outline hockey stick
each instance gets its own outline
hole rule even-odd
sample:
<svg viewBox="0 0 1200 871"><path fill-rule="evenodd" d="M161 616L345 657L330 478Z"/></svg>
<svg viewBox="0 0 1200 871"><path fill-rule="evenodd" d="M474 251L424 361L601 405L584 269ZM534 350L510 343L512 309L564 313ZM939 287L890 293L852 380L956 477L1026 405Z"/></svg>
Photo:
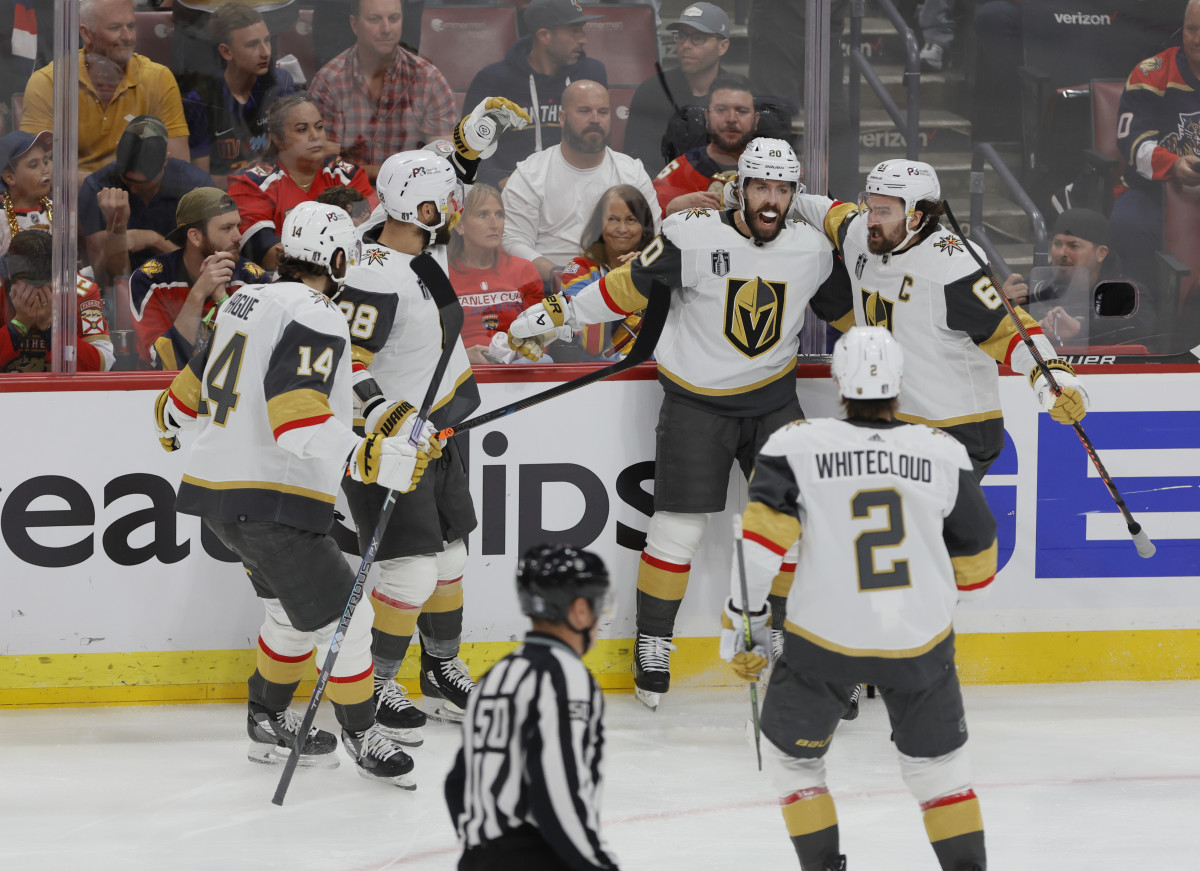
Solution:
<svg viewBox="0 0 1200 871"><path fill-rule="evenodd" d="M445 428L438 433L438 438L444 440L456 434L468 431L513 413L533 406L620 373L649 360L661 335L670 305L670 293L663 287L650 295L641 329L627 356L622 360L518 401L470 419L456 426Z"/></svg>
<svg viewBox="0 0 1200 871"><path fill-rule="evenodd" d="M366 581L396 502L396 492L389 489L370 541L361 561L348 601L334 633L330 646L272 800L277 807L282 805L299 761L301 747L313 725L316 713L354 613L364 593ZM411 260L411 268L437 304L443 335L442 350L409 438L410 445L416 446L437 396L437 392L461 332L464 315L452 285L435 260L426 252Z"/></svg>
<svg viewBox="0 0 1200 871"><path fill-rule="evenodd" d="M748 605L748 592L744 559L742 522L740 514L735 513L733 519L733 528L742 607L741 609L745 648L748 653L753 649L753 644ZM757 681L749 683L755 748L757 758L758 770L762 771L761 736L757 698Z"/></svg>
<svg viewBox="0 0 1200 871"><path fill-rule="evenodd" d="M974 245L968 244L948 202L944 202L945 213L955 232L964 242L964 246L979 265L1003 303L1020 336L1055 396L1061 396L1063 391L1054 378L1024 325L1018 317L1014 306L1004 293L991 269L975 250ZM1086 452L1113 500L1123 516L1138 553L1143 558L1150 558L1156 553L1156 547L1130 512L1115 483L1107 471L1091 441L1080 423L1076 421L1072 425Z"/></svg>

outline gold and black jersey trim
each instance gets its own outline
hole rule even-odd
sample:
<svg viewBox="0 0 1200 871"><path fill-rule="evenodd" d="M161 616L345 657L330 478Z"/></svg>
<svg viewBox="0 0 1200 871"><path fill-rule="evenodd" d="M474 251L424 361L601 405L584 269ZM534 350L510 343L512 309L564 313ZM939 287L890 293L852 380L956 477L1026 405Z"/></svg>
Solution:
<svg viewBox="0 0 1200 871"><path fill-rule="evenodd" d="M364 351L372 357L383 348L394 327L399 301L396 293L376 293L346 285L338 298L337 305L347 315L353 347ZM361 360L355 355L354 360L369 365L370 359Z"/></svg>
<svg viewBox="0 0 1200 871"><path fill-rule="evenodd" d="M827 211L824 221L824 231L828 238L832 241L839 252L844 251L844 241L854 218L860 214L857 205L850 203L837 203Z"/></svg>
<svg viewBox="0 0 1200 871"><path fill-rule="evenodd" d="M942 419L929 419L906 413L898 413L894 416L905 423L920 424L942 429L1001 418L1003 412L999 409Z"/></svg>
<svg viewBox="0 0 1200 871"><path fill-rule="evenodd" d="M333 521L335 495L292 485L258 481L233 481L215 482L183 475L175 508L180 512L228 522L247 521L272 521L316 533L328 533Z"/></svg>
<svg viewBox="0 0 1200 871"><path fill-rule="evenodd" d="M924 644L910 648L892 650L875 648L854 648L837 644L795 624L790 620L785 620L785 630L824 650L847 657L884 659L888 660L911 659L927 654L952 635L952 624L948 626Z"/></svg>
<svg viewBox="0 0 1200 871"><path fill-rule="evenodd" d="M782 556L800 536L801 532L801 524L794 514L783 513L761 502L751 501L744 514L744 535L747 540L755 540ZM756 478L762 470L761 456L756 469Z"/></svg>
<svg viewBox="0 0 1200 871"><path fill-rule="evenodd" d="M981 552L969 555L952 556L951 561L955 574L956 586L960 589L967 590L984 586L996 573L998 561L998 544L994 538L992 543Z"/></svg>
<svg viewBox="0 0 1200 871"><path fill-rule="evenodd" d="M297 391L310 391L328 396L332 391L339 364L346 347L346 338L315 330L296 321L287 325L272 350L263 384L265 396L269 403L278 396Z"/></svg>
<svg viewBox="0 0 1200 871"><path fill-rule="evenodd" d="M781 370L765 378L747 385L731 388L707 388L692 384L678 375L666 369L660 361L658 367L659 380L665 391L693 406L725 415L756 416L780 408L795 395L795 380L796 360L794 356Z"/></svg>

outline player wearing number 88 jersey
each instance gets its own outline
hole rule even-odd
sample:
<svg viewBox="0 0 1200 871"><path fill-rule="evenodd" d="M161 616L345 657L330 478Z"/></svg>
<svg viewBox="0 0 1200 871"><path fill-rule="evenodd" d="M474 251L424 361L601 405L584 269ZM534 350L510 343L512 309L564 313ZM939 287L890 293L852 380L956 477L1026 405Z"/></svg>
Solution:
<svg viewBox="0 0 1200 871"><path fill-rule="evenodd" d="M1018 308L1017 314L1066 393L1060 401L1051 396L996 289L965 247L972 244L939 225L943 210L939 180L931 165L915 161L891 160L879 164L868 176L866 187L858 203L841 203L822 196L799 195L792 210L823 229L843 255L853 287L854 324L886 327L906 352L906 384L897 415L900 420L943 428L968 448L978 478L982 478L1004 445L996 362L1000 362L1027 376L1034 375L1034 390L1055 419L1068 424L1084 416L1088 397L1067 363L1061 360L1035 320Z"/></svg>
<svg viewBox="0 0 1200 871"><path fill-rule="evenodd" d="M832 366L847 418L791 422L768 438L756 462L743 521L745 581L735 573L725 613L762 615L769 588L788 549L799 543L795 581L788 596L784 651L772 673L762 716L763 756L771 771L788 831L804 871L843 869L835 810L825 782L824 756L859 683L880 686L905 782L921 806L929 837L943 871L981 871L986 865L982 822L964 750L967 735L961 693L955 672L953 616L956 601L982 596L996 571L995 525L963 445L939 430L893 419L905 357L888 332L879 327L854 327L837 343ZM734 661L745 648L740 628L723 630L722 655Z"/></svg>

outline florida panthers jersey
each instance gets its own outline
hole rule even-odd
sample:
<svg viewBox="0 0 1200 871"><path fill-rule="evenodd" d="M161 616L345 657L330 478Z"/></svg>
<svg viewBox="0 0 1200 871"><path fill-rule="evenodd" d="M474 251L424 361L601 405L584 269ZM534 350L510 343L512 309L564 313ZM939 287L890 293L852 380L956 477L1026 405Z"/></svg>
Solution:
<svg viewBox="0 0 1200 871"><path fill-rule="evenodd" d="M737 230L733 212L695 209L674 214L664 221L661 235L644 248L639 257L615 269L573 298L572 307L580 322L589 323L614 320L644 309L651 293L672 293L668 317L655 352L663 388L688 403L723 414L758 415L779 408L794 396L798 337L809 301L821 316L829 321L850 320L849 290L846 276L831 246L818 230L803 221L788 220L775 240L761 245Z"/></svg>
<svg viewBox="0 0 1200 871"><path fill-rule="evenodd" d="M221 307L212 341L171 382L170 399L175 416L197 421L199 429L188 458L176 510L220 520L272 521L319 533L327 533L333 521L334 502L348 459L361 440L352 431L352 395L349 341L344 315L327 297L298 282L243 286Z"/></svg>
<svg viewBox="0 0 1200 871"><path fill-rule="evenodd" d="M410 267L413 256L375 243L379 231L367 233L357 266L350 268L339 303L349 323L355 372L368 371L390 402L409 401L416 406L423 400L442 350L442 332L436 303ZM463 342L459 337L438 389L431 419L438 428L459 423L480 404L479 394ZM445 271L444 249L436 248L431 252Z"/></svg>
<svg viewBox="0 0 1200 871"><path fill-rule="evenodd" d="M744 524L752 607L763 602L786 549L800 536L795 578L787 603L787 630L826 655L881 660L921 657L950 636L953 610L959 596L986 588L996 570L995 522L975 480L965 447L945 433L925 426L888 422L867 423L823 419L786 425L767 440L756 462Z"/></svg>
<svg viewBox="0 0 1200 871"><path fill-rule="evenodd" d="M812 195L799 195L796 208L808 221L821 225L843 254L853 290L854 323L887 327L904 350L905 376L899 405L901 419L946 428L974 425L987 421L997 422L988 434L1002 443L998 361L1027 376L1035 366L995 288L967 249L968 242L942 228L918 244L902 252L879 255L869 252L866 219L861 219L856 206ZM1034 319L1020 309L1016 310L1045 360L1058 356Z"/></svg>

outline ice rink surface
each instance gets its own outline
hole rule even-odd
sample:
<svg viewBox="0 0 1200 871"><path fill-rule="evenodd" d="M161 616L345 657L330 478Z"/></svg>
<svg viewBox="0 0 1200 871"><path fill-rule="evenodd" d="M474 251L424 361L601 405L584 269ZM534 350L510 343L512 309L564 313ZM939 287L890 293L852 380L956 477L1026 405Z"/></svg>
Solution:
<svg viewBox="0 0 1200 871"><path fill-rule="evenodd" d="M283 809L270 804L280 769L246 761L245 705L214 704L0 711L0 868L15 871L380 871L384 869L452 869L459 854L441 790L460 738L457 728L430 723L424 746L413 750L419 787L412 793L361 779L343 753L339 769L298 771ZM991 871L1087 871L1200 868L1200 684L1180 682L966 687L969 747L985 821ZM757 772L745 729L748 702L745 690L679 689L653 714L626 693L608 695L606 775L603 816L606 837L625 870L798 868L767 778ZM859 719L841 725L828 756L829 778L851 871L936 871L916 805L900 780L881 701L866 699ZM317 723L334 728L330 707L323 703Z"/></svg>

